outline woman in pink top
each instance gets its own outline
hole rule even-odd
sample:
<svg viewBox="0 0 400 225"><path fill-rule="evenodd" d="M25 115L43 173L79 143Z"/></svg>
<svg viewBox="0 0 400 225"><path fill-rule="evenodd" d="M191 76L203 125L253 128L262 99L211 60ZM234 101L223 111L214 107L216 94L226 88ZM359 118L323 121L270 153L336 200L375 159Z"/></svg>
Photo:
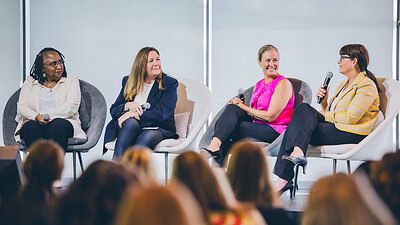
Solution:
<svg viewBox="0 0 400 225"><path fill-rule="evenodd" d="M236 141L244 138L249 137L265 142L271 143L284 131L291 120L294 106L294 95L292 85L288 79L278 73L279 65L279 53L277 48L272 45L263 45L258 52L258 63L262 70L265 78L257 82L254 88L250 106L246 106L239 98L234 98L228 101L227 106L216 123L213 137L211 142L208 147L200 150L202 155L208 158L215 157L216 161L221 165L223 161L224 155L228 151L231 144L230 140Z"/></svg>

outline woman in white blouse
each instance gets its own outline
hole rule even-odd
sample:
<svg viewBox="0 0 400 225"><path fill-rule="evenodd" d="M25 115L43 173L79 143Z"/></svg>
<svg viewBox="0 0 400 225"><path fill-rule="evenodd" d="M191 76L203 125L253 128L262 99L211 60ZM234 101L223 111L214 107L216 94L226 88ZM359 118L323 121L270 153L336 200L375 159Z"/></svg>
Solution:
<svg viewBox="0 0 400 225"><path fill-rule="evenodd" d="M75 77L67 77L67 73L65 67L63 54L53 48L45 48L37 54L29 76L22 86L17 107L17 115L16 120L18 124L15 135L18 142L22 138L28 148L32 144L39 139L50 139L60 144L65 151L68 145L68 138L81 138L85 139L86 135L81 128L78 111L80 105L81 95L79 84L79 80Z"/></svg>

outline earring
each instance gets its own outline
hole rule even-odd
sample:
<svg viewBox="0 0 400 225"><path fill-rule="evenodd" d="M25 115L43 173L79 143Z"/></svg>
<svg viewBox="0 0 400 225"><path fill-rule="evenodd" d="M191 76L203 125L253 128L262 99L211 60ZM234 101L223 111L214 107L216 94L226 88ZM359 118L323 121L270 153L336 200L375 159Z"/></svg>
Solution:
<svg viewBox="0 0 400 225"><path fill-rule="evenodd" d="M46 74L44 72L42 76L43 76L44 79L46 76Z"/></svg>

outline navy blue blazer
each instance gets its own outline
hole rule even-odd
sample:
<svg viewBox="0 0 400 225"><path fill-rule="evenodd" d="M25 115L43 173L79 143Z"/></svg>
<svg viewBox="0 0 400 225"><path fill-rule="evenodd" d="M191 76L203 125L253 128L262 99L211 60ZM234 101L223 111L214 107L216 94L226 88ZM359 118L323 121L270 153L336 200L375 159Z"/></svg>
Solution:
<svg viewBox="0 0 400 225"><path fill-rule="evenodd" d="M176 130L174 118L174 112L177 101L177 93L178 81L175 79L163 73L162 76L162 85L165 90L159 90L159 83L156 79L148 96L147 102L152 106L141 115L139 122L142 127L159 127L160 130L166 138L172 138L177 139L178 137ZM110 109L110 112L112 119L108 124L105 131L103 150L103 155L107 150L105 144L116 139L119 131L118 119L123 113L126 102L124 95L124 91L125 85L129 76L125 76L122 81L122 87L118 97Z"/></svg>

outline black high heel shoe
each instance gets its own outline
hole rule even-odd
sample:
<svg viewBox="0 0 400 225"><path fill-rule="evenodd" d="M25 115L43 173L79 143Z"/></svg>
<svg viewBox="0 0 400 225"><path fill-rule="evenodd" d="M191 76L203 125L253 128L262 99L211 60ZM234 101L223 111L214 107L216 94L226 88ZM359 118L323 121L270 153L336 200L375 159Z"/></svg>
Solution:
<svg viewBox="0 0 400 225"><path fill-rule="evenodd" d="M304 169L305 167L306 166L308 162L305 156L295 157L293 157L285 155L281 157L283 158L282 159L287 162L291 163L294 168L297 165L302 166Z"/></svg>
<svg viewBox="0 0 400 225"><path fill-rule="evenodd" d="M295 187L293 183L293 181L289 181L280 191L279 189L279 195L281 196L285 191L289 190L290 192L290 198L293 199L294 197Z"/></svg>
<svg viewBox="0 0 400 225"><path fill-rule="evenodd" d="M308 162L305 156L295 157L284 155L282 158L287 166L293 167L295 170L295 174L294 189L293 196L295 196L296 192L296 190L299 190L298 183L298 175L299 167L301 166L303 169L303 174L305 174L305 170L308 163Z"/></svg>
<svg viewBox="0 0 400 225"><path fill-rule="evenodd" d="M207 159L212 158L216 161L219 166L222 167L223 159L222 151L221 150L215 151L214 152L206 148L201 148L200 150L200 154Z"/></svg>

